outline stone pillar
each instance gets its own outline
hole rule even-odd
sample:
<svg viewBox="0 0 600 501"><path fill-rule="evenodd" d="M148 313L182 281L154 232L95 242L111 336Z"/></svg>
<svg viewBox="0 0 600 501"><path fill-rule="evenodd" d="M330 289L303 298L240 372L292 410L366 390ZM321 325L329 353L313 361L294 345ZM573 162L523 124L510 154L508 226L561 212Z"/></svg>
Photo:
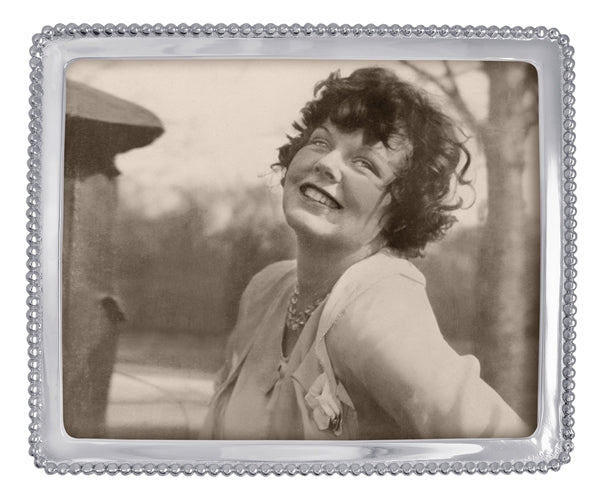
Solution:
<svg viewBox="0 0 600 501"><path fill-rule="evenodd" d="M62 314L63 422L68 435L79 438L103 438L108 391L115 360L119 329L125 317L119 305L113 279L114 267L114 248L113 239L116 210L118 205L117 182L118 171L114 163L116 154L149 144L163 133L162 124L152 113L132 103L81 84L67 81L65 141L62 268Z"/></svg>

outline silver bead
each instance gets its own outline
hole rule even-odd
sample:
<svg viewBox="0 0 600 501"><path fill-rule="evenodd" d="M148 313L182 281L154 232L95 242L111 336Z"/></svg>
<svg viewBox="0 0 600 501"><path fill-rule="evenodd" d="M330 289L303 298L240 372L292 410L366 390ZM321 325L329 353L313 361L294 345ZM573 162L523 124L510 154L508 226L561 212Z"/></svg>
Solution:
<svg viewBox="0 0 600 501"><path fill-rule="evenodd" d="M354 463L350 466L349 470L352 475L356 476L360 474L362 470L361 466L359 464L355 463Z"/></svg>
<svg viewBox="0 0 600 501"><path fill-rule="evenodd" d="M313 464L311 468L311 473L315 475L319 475L321 474L323 470L322 465L317 463L318 464Z"/></svg>
<svg viewBox="0 0 600 501"><path fill-rule="evenodd" d="M132 472L132 468L130 464L125 463L119 465L119 472L123 474L123 475L127 475L131 473Z"/></svg>
<svg viewBox="0 0 600 501"><path fill-rule="evenodd" d="M349 466L343 462L336 467L338 473L343 476L347 475L350 470Z"/></svg>

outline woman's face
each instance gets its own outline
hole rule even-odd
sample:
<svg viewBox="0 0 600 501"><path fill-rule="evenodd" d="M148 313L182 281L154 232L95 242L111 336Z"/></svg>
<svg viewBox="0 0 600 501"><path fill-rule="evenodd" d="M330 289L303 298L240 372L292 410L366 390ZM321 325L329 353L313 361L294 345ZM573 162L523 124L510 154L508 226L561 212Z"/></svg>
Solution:
<svg viewBox="0 0 600 501"><path fill-rule="evenodd" d="M381 141L372 145L365 144L362 129L351 132L343 132L330 122L326 122L314 130L307 144L297 152L287 170L284 185L283 207L287 222L295 231L299 238L306 238L313 242L354 252L378 242L383 224L383 214L389 202L384 189L394 177L405 156L404 148L387 148Z"/></svg>

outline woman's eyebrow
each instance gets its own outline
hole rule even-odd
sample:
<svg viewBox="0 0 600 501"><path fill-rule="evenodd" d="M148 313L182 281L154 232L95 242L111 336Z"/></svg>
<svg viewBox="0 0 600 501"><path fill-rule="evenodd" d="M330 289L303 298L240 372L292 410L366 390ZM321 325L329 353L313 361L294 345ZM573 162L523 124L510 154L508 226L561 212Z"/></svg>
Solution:
<svg viewBox="0 0 600 501"><path fill-rule="evenodd" d="M388 159L384 156L380 150L380 148L376 148L373 146L363 144L362 149L372 154L379 160L384 163L388 163Z"/></svg>
<svg viewBox="0 0 600 501"><path fill-rule="evenodd" d="M331 135L331 132L326 125L323 124L318 126L313 130L313 132L317 132L319 129L323 129L326 132Z"/></svg>

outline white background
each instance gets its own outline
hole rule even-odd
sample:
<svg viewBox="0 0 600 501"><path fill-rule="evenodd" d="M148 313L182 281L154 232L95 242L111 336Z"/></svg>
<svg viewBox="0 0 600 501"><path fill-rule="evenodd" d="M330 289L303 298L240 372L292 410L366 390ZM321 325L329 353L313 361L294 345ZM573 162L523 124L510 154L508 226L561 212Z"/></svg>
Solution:
<svg viewBox="0 0 600 501"><path fill-rule="evenodd" d="M511 500L598 499L598 425L600 409L598 398L599 337L594 313L597 309L593 289L599 278L593 258L598 248L596 209L600 179L595 151L597 136L598 40L590 3L510 0L493 1L445 1L423 0L416 2L364 0L359 3L314 1L280 2L204 2L103 0L90 2L33 0L7 3L2 44L1 140L3 156L0 200L3 232L0 311L3 319L0 369L4 388L1 400L0 484L3 499L85 500L128 499L136 500L173 499L326 499L470 499ZM558 473L538 474L383 477L217 477L49 476L34 467L28 451L27 352L25 325L25 212L29 82L28 51L32 34L46 25L71 22L80 23L220 23L349 23L498 25L555 27L569 35L576 51L578 195L579 249L577 370L575 448L572 461Z"/></svg>

